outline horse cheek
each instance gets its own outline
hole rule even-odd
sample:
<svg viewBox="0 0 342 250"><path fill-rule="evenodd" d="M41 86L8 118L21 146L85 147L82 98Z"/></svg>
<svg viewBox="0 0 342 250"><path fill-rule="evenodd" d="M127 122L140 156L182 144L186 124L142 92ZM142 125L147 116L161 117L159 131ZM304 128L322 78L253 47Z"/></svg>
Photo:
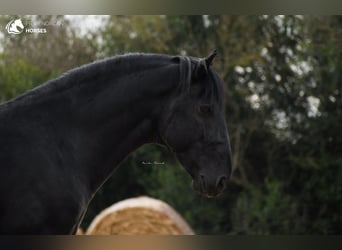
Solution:
<svg viewBox="0 0 342 250"><path fill-rule="evenodd" d="M189 148L193 141L196 136L195 133L195 126L192 126L192 124L188 122L185 123L185 122L178 120L174 121L171 122L167 131L167 136L166 134L167 141L170 146L177 151L183 151Z"/></svg>

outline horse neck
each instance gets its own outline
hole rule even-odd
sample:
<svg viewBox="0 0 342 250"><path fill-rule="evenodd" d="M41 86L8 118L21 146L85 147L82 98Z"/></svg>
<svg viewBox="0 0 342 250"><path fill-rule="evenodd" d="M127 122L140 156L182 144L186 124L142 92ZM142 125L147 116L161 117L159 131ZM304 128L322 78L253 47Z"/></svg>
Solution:
<svg viewBox="0 0 342 250"><path fill-rule="evenodd" d="M91 189L98 188L110 175L118 164L130 153L145 143L157 142L158 134L158 122L166 104L175 91L179 80L178 75L178 65L165 65L158 68L146 69L117 77L106 77L105 73L101 80L94 83L90 83L85 85L80 89L75 102L75 116L80 127L80 146L81 151L84 156L82 165L86 166L87 173ZM102 86L95 86L100 83Z"/></svg>

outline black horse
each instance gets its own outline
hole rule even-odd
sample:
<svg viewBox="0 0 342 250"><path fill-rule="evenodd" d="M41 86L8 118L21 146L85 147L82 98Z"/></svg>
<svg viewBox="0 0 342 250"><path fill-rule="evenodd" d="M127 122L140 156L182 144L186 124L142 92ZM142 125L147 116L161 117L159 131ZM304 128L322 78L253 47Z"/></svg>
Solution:
<svg viewBox="0 0 342 250"><path fill-rule="evenodd" d="M165 145L174 151L180 162L192 177L194 190L208 197L213 197L222 192L231 173L231 154L223 108L223 83L210 65L217 52L213 51L207 58L202 59L183 56L174 56L155 54L132 54L114 57L89 64L73 70L30 91L0 106L0 233L13 234L67 234L75 232L92 197L125 157L143 144L154 143Z"/></svg>

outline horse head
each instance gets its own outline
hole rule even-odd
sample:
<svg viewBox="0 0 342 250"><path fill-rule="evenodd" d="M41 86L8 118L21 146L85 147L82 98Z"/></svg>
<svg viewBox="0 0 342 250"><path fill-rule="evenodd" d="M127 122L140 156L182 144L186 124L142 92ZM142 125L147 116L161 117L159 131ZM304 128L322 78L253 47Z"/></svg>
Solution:
<svg viewBox="0 0 342 250"><path fill-rule="evenodd" d="M180 91L175 98L171 99L168 104L159 129L160 136L165 144L174 151L180 162L193 179L193 186L194 190L207 197L214 197L221 193L225 188L227 180L230 178L232 166L231 163L231 152L226 123L224 116L223 87L223 82L215 71L210 66L216 54L216 50L207 57L202 59L186 57L178 57L180 64L180 74L181 78Z"/></svg>

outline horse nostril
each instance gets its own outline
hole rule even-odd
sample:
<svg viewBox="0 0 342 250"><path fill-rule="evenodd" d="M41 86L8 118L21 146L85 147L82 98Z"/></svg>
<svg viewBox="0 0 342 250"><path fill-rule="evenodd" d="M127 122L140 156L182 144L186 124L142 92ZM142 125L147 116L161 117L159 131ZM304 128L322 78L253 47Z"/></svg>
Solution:
<svg viewBox="0 0 342 250"><path fill-rule="evenodd" d="M226 187L226 183L227 177L225 176L220 176L217 181L216 185L219 190L221 191Z"/></svg>

